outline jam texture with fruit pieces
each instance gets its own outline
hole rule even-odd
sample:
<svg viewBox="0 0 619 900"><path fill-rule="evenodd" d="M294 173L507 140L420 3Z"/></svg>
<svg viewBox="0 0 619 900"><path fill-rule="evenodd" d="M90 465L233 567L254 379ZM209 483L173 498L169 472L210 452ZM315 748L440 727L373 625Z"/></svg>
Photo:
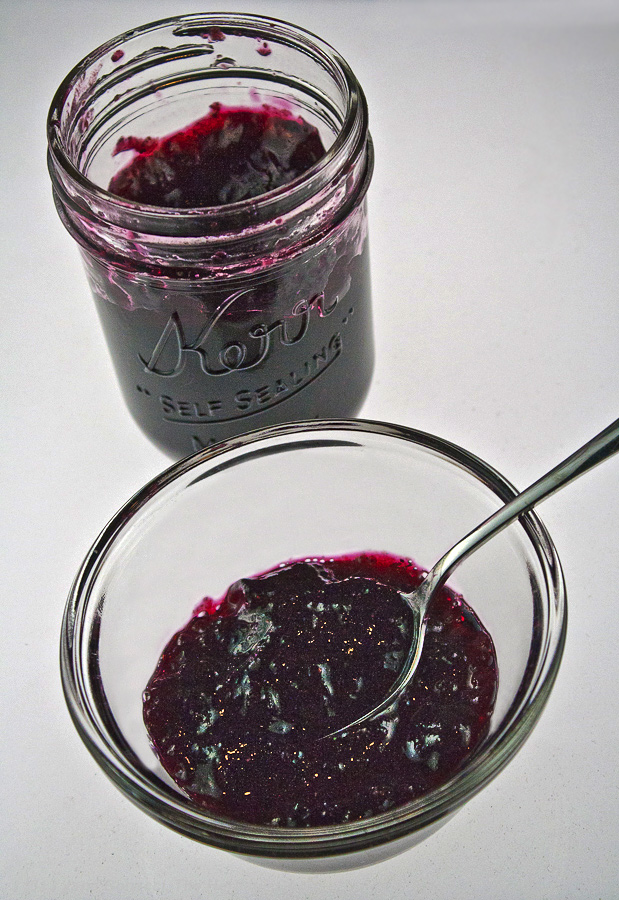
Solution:
<svg viewBox="0 0 619 900"><path fill-rule="evenodd" d="M109 192L138 203L171 208L187 208L220 206L254 198L288 184L312 167L326 152L316 128L282 109L264 105L256 108L227 107L218 102L211 104L208 114L181 130L163 138L121 138L116 145L115 154L131 150L138 154L110 180Z"/></svg>
<svg viewBox="0 0 619 900"><path fill-rule="evenodd" d="M426 639L416 676L393 707L374 721L331 735L377 705L388 693L408 655L413 625L412 613L403 598L425 575L412 561L383 553L365 554L293 561L232 585L220 601L205 597L186 626L169 641L144 692L143 715L152 746L165 771L197 806L245 823L288 827L334 825L373 816L421 796L451 778L488 733L498 684L496 657L492 639L463 598L444 588L429 609Z"/></svg>

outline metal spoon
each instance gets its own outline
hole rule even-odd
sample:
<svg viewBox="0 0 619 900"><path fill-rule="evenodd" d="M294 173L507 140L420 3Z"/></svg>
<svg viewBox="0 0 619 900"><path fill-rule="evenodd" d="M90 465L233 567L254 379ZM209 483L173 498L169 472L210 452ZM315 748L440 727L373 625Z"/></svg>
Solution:
<svg viewBox="0 0 619 900"><path fill-rule="evenodd" d="M619 451L619 418L558 465L502 507L465 536L441 557L427 574L423 582L411 593L401 595L414 614L414 627L411 645L405 664L386 698L369 712L345 726L327 735L331 737L376 718L389 710L412 680L420 659L426 631L426 614L433 597L458 565L491 538L519 517L587 471Z"/></svg>

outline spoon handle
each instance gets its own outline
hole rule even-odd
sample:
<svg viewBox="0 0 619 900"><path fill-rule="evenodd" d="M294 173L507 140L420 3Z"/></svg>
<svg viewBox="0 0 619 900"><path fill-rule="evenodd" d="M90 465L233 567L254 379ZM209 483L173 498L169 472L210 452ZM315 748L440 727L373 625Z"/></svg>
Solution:
<svg viewBox="0 0 619 900"><path fill-rule="evenodd" d="M428 575L427 581L431 581L433 591L442 585L457 565L465 559L475 550L521 515L529 511L540 502L571 482L581 475L619 451L619 418L597 435L514 498L469 533L450 549L437 563Z"/></svg>

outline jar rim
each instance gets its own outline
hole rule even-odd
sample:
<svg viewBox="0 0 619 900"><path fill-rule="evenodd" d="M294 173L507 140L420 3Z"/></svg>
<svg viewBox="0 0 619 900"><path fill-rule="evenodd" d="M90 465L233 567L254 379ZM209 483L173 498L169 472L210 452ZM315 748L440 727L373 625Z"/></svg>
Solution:
<svg viewBox="0 0 619 900"><path fill-rule="evenodd" d="M47 120L48 153L53 180L66 178L97 208L99 217L106 218L105 211L112 211L116 216L124 214L140 221L146 233L157 233L156 222L172 223L186 229L185 233L190 234L192 225L201 224L196 233L203 233L206 221L220 233L234 232L234 223L250 209L252 221L269 221L281 214L282 199L286 199L286 209L293 209L305 200L319 192L342 169L361 156L367 141L368 115L367 102L361 87L348 63L332 46L308 30L276 18L247 14L195 13L161 19L127 31L103 43L74 66L61 83L52 99ZM321 64L346 87L346 111L340 128L333 143L322 157L304 173L289 183L253 198L218 206L175 208L144 204L122 198L95 183L82 173L72 160L60 130L61 115L72 91L90 68L131 39L172 27L190 30L220 28L254 37L264 34L267 28L271 39L279 37L288 45L318 55ZM74 127L80 120L80 114L72 117Z"/></svg>

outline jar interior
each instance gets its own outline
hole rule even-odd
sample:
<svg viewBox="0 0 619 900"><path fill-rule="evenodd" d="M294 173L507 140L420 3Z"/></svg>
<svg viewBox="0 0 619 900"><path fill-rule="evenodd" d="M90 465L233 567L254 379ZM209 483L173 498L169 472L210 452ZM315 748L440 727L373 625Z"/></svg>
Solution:
<svg viewBox="0 0 619 900"><path fill-rule="evenodd" d="M225 40L210 41L212 30L205 19L204 25L177 29L168 23L105 46L79 76L74 75L59 117L63 133L69 136L65 148L77 169L96 186L106 190L112 177L130 160L135 150L112 155L120 137L166 137L208 114L210 103L219 102L226 106L256 108L266 104L300 117L317 129L327 152L337 138L347 113L348 89L344 76L323 53L292 40L283 27L250 26L225 31ZM260 55L266 46L269 55Z"/></svg>

